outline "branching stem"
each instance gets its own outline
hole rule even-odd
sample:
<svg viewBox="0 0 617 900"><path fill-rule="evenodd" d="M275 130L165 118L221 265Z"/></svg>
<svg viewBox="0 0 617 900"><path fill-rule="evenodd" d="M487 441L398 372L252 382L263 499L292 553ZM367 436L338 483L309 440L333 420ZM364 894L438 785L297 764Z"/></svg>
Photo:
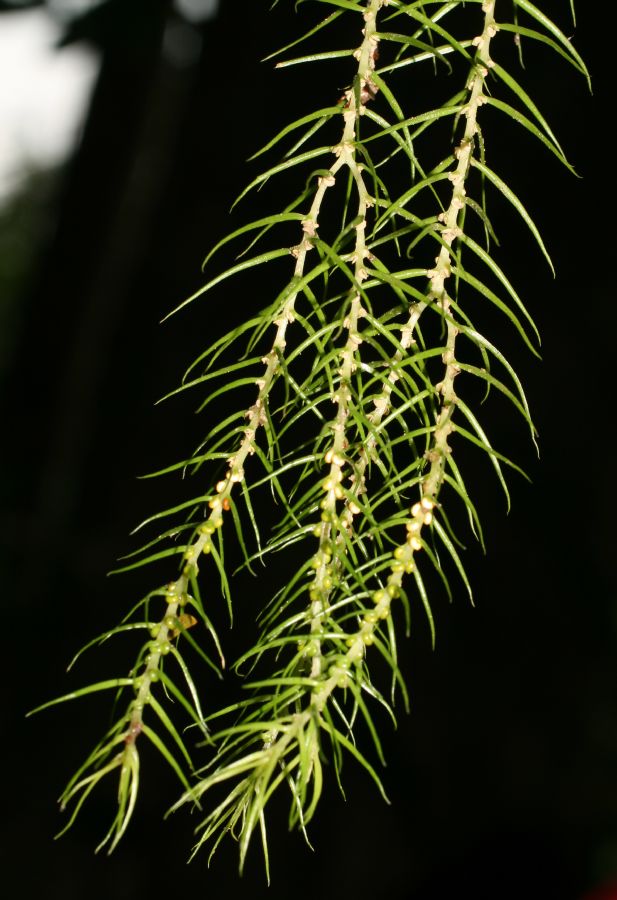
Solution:
<svg viewBox="0 0 617 900"><path fill-rule="evenodd" d="M487 454L507 495L500 462L519 467L493 449L475 415L454 390L458 374L472 375L510 401L535 433L520 380L504 355L467 315L467 292L505 316L533 351L526 328L535 325L487 243L492 231L482 192L478 203L471 193L470 172L474 169L515 208L548 258L540 233L520 200L485 161L477 122L483 103L520 124L569 167L559 143L530 97L509 72L490 60L497 0L436 3L377 0L342 4L289 48L313 36L343 14L363 23L353 82L337 104L302 114L265 145L264 153L301 129L282 161L258 175L240 197L283 172L330 155L330 166L310 176L303 191L286 207L229 233L211 252L243 235L257 232L248 249L293 220L303 229L295 247L285 243L229 266L185 303L241 272L289 255L291 276L276 301L212 344L189 369L205 366L205 373L185 381L179 390L204 386L209 393L202 406L254 383L257 394L214 424L191 458L162 471L223 466L224 474L208 492L149 518L144 525L167 516L188 516L142 547L126 570L181 553L178 578L146 595L121 623L91 644L131 629L150 631L128 676L98 682L43 706L102 690L127 691L130 702L67 785L60 802L75 804L67 829L94 788L109 773L119 774L117 813L103 843L116 847L135 809L140 769L138 737L150 739L179 777L186 791L175 806L199 801L211 789L227 792L203 813L198 846L212 839L215 848L227 832L239 838L241 867L254 830L260 831L267 863L265 806L281 784L291 790L290 827L306 828L321 795L324 758L339 772L344 755L356 757L383 791L379 777L356 741L355 722L362 716L383 761L378 731L369 707L375 699L394 716L395 686L407 693L397 660L397 627L391 601L409 610L405 577L410 575L434 633L431 605L421 573L429 563L451 592L442 556L450 558L471 594L448 513L450 496L464 503L473 532L479 519L449 442L454 431ZM247 660L253 676L242 699L208 717L225 723L215 735L206 728L197 689L176 640L198 620L183 610L193 607L208 629L221 656L218 666L188 633L187 644L220 674L225 665L216 635L200 597L198 575L203 556L211 555L231 611L223 524L230 511L246 566L278 551L298 554L296 570L257 613L260 634L234 665L238 674ZM451 54L472 67L462 91L410 117L400 105L384 75L431 59L437 69ZM567 37L533 3L517 0L514 15L500 27L546 44L587 76L585 65ZM191 758L167 708L167 700L177 701L205 735L213 756L192 786L185 773L194 771ZM416 149L434 123L453 121L460 140L432 165ZM267 483L283 511L263 545L252 499ZM329 189L344 180L343 223L329 244L319 232ZM340 141L297 152L326 122L342 121ZM467 22L482 9L483 25L478 37L456 39L443 21ZM373 656L380 656L392 673L392 699L386 700L373 680ZM384 19L409 26L406 33L378 31L377 20L390 3L395 11ZM490 69L517 108L484 91ZM347 49L286 60L284 66L352 55ZM487 234L486 250L465 215L469 206ZM407 256L420 258L416 268L399 271L402 243L408 241ZM379 43L393 49L389 64L376 72ZM247 518L257 538L257 552L251 553L243 536ZM171 742L172 752L143 713L147 706ZM427 310L442 327L438 337L421 322ZM404 157L410 180L394 193ZM432 196L442 211L438 216L422 212ZM265 474L253 479L252 455L261 460ZM164 614L149 615L151 598L164 603ZM532 18L533 29L518 25L517 11ZM232 506L238 483L247 509ZM311 416L318 429L306 438L304 424ZM386 114L368 106L380 93ZM182 677L178 688L169 673L176 664ZM152 694L157 681L167 690L164 699ZM157 548L186 534L183 544ZM136 611L145 604L145 621L136 621Z"/></svg>

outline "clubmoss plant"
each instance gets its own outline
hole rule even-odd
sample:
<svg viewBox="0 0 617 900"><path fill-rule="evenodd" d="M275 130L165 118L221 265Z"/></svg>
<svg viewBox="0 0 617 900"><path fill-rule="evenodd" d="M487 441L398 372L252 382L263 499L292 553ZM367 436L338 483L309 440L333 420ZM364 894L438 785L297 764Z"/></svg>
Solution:
<svg viewBox="0 0 617 900"><path fill-rule="evenodd" d="M504 469L519 467L493 446L477 412L473 381L502 396L536 435L521 381L489 331L496 310L534 354L538 337L531 317L499 261L489 210L491 191L500 194L520 217L550 265L543 238L523 203L490 165L490 129L483 120L525 130L570 169L546 118L506 65L513 41L539 42L588 78L586 66L562 30L529 0L311 0L332 9L275 58L306 41L311 53L276 63L325 68L333 58L347 64L349 87L324 108L305 110L256 154L280 155L240 196L284 176L285 186L296 176L300 192L269 215L252 221L225 237L208 255L206 265L229 242L239 243L237 261L213 276L183 307L247 271L257 284L265 268L285 262L288 274L267 306L215 341L191 366L179 390L198 393L206 416L206 436L191 457L165 470L193 473L197 495L146 520L144 526L172 523L129 560L125 569L168 563L172 581L149 591L120 624L91 643L131 630L140 636L134 664L128 674L83 687L52 704L106 690L115 694L119 716L70 781L61 798L62 807L72 806L68 829L93 788L110 775L118 780L118 807L101 845L113 851L132 817L140 780L140 744L150 740L173 768L185 789L173 808L197 804L201 811L197 845L215 847L228 832L238 839L242 867L254 831L260 834L267 865L267 810L274 793L288 792L290 825L305 831L318 806L325 770L340 781L344 757L354 757L382 789L376 763L383 758L374 708L392 709L397 693L406 704L405 680L397 662L397 641L413 606L423 608L433 630L430 595L441 581L448 594L450 573L471 593L460 552L459 530L468 528L482 541L481 527L464 472L469 446L486 455L508 500ZM220 640L212 624L218 604L231 604L230 542L241 549L245 567L286 559L285 577L259 610L245 598L236 613L258 621L259 635L232 667L243 686L242 699L221 710L211 689L203 695L188 665L200 655L215 670L225 667ZM351 49L320 52L317 43L334 26L347 28ZM428 65L435 83L424 108L417 70ZM186 745L197 733L201 758L195 768ZM195 728L182 735L179 712L185 712ZM413 99L411 110L398 100L394 89Z"/></svg>

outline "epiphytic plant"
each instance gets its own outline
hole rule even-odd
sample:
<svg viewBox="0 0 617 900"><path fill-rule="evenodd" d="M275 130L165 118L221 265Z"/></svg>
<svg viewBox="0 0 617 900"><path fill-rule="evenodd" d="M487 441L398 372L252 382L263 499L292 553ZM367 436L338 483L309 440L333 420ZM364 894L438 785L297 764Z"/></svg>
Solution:
<svg viewBox="0 0 617 900"><path fill-rule="evenodd" d="M122 713L68 784L60 802L74 805L68 828L89 794L107 774L119 778L117 811L101 846L116 847L133 813L140 777L139 744L150 739L176 772L185 789L175 807L197 803L203 811L197 846L216 845L228 831L239 840L241 866L255 830L260 832L267 863L266 811L274 792L288 792L290 824L305 831L321 796L324 759L339 780L344 757L355 757L381 788L378 771L355 735L358 722L382 756L373 705L391 710L396 693L407 696L397 661L398 620L420 603L433 627L429 596L436 572L448 591L450 570L471 590L459 552L461 518L482 542L480 523L463 473L468 444L487 456L507 497L504 467L518 467L492 446L462 383L501 393L535 435L523 388L507 357L484 332L494 310L503 315L533 353L536 335L532 320L499 261L486 199L497 191L522 219L550 264L540 232L522 202L490 166L490 126L498 117L527 131L569 168L563 151L539 108L499 58L509 39L541 43L587 76L584 62L560 29L529 0L313 0L333 9L283 52L345 23L352 49L318 52L277 63L280 67L346 59L350 86L327 107L304 111L257 154L285 151L279 161L254 178L241 196L285 174L297 173L302 190L281 209L235 230L210 252L206 264L227 242L249 241L232 265L211 279L187 304L247 271L257 283L263 267L287 265L278 296L208 348L191 366L179 390L201 393L206 414L217 400L224 412L207 420L206 436L191 457L164 471L189 470L199 485L196 496L147 520L145 525L173 522L127 562L127 570L172 557L180 558L174 580L149 592L120 623L92 644L128 630L144 634L133 666L125 676L92 684L52 703L105 690L115 691ZM219 669L224 663L211 612L221 601L231 606L230 540L240 546L245 566L286 559L285 576L259 611L244 603L241 613L259 621L259 636L233 666L245 682L244 698L221 710L209 694L202 702L184 648ZM441 72L448 72L445 97L424 107L417 90L409 110L398 99L423 63L434 68L433 98L442 91ZM205 760L195 769L175 717L181 707L202 736ZM216 662L202 646L196 622L215 649ZM378 684L385 665L393 675L390 687Z"/></svg>

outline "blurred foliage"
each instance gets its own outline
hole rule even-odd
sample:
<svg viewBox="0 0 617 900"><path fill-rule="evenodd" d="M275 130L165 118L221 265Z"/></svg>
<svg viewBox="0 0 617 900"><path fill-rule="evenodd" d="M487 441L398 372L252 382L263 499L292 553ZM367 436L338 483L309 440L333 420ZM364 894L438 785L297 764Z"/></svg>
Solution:
<svg viewBox="0 0 617 900"><path fill-rule="evenodd" d="M48 240L52 226L51 217L59 174L58 169L40 170L34 169L23 175L14 191L0 206L0 379L4 377L11 364L20 340L24 313L23 296L29 285L30 276L37 263L42 245Z"/></svg>

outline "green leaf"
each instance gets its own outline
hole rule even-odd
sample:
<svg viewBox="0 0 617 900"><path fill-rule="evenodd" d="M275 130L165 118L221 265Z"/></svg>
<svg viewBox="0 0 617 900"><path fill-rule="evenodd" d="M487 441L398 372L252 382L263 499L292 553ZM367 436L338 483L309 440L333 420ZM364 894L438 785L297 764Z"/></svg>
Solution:
<svg viewBox="0 0 617 900"><path fill-rule="evenodd" d="M324 719L322 725L323 729L328 732L335 742L340 743L360 764L368 773L376 785L384 801L389 804L390 802L382 782L374 768L357 748L345 735L326 720Z"/></svg>
<svg viewBox="0 0 617 900"><path fill-rule="evenodd" d="M150 629L154 623L150 622L132 622L111 629L99 635L88 642L76 653L67 667L67 673L71 670L82 654L95 645L103 643L111 637L116 634L137 630Z"/></svg>
<svg viewBox="0 0 617 900"><path fill-rule="evenodd" d="M537 41L543 43L551 48L565 59L581 73L589 79L589 74L586 68L577 62L576 57L570 52L565 50L557 43L538 31L521 26L517 23L514 24L510 23L500 22L497 27L502 31L508 31Z"/></svg>
<svg viewBox="0 0 617 900"><path fill-rule="evenodd" d="M434 518L433 526L446 549L452 558L455 565L467 590L472 605L474 605L472 588L459 555L453 543L448 536L446 531L438 520Z"/></svg>
<svg viewBox="0 0 617 900"><path fill-rule="evenodd" d="M254 188L263 183L270 178L288 169L302 164L325 154L333 152L331 146L325 146L308 151L286 160L267 170L252 180L249 184L238 196L232 205L232 209Z"/></svg>
<svg viewBox="0 0 617 900"><path fill-rule="evenodd" d="M459 265L453 265L451 271L459 277L473 288L481 295L487 299L502 312L503 312L516 328L526 345L536 357L539 355L526 333L519 319L505 303L489 288L482 282L468 271ZM530 318L529 315L523 307L523 310L529 322Z"/></svg>
<svg viewBox="0 0 617 900"><path fill-rule="evenodd" d="M527 310L522 301L509 280L490 254L486 252L483 248L467 235L461 235L461 241L473 251L485 264L498 279L506 289L518 308L523 314L533 329L536 338L540 341L540 335L533 319ZM532 345L531 350L537 356L537 352Z"/></svg>
<svg viewBox="0 0 617 900"><path fill-rule="evenodd" d="M162 723L168 731L177 745L190 768L194 768L189 754L176 728L164 709L152 695L148 704L156 713L159 717Z"/></svg>
<svg viewBox="0 0 617 900"><path fill-rule="evenodd" d="M515 121L524 127L547 147L574 176L578 175L563 153L561 147L552 140L548 139L533 123L517 110L509 105L493 97L487 96L486 100L488 104L503 112Z"/></svg>
<svg viewBox="0 0 617 900"><path fill-rule="evenodd" d="M424 29L439 35L446 43L446 45L457 51L467 61L471 63L472 60L464 45L456 39L453 35L438 25L434 18L430 18L425 15L413 4L407 4L401 11L422 24Z"/></svg>
<svg viewBox="0 0 617 900"><path fill-rule="evenodd" d="M330 59L336 59L351 56L354 52L353 48L335 51L326 51L312 54L283 61L276 63L276 68L283 68L290 67L295 65ZM337 111L341 112L340 106Z"/></svg>
<svg viewBox="0 0 617 900"><path fill-rule="evenodd" d="M236 265L230 268L209 282L176 307L162 319L162 323L193 301L226 279L238 273L281 257L290 255L290 248L282 248L264 253Z"/></svg>
<svg viewBox="0 0 617 900"><path fill-rule="evenodd" d="M321 3L357 12L364 12L364 7L354 0L313 0L313 2ZM306 1L304 0L298 0L298 5Z"/></svg>
<svg viewBox="0 0 617 900"><path fill-rule="evenodd" d="M457 404L458 408L462 411L476 433L477 437L459 425L455 425L455 431L463 435L468 439L486 452L499 480L505 494L507 503L507 510L509 513L510 507L510 495L501 469L500 462L503 462L521 474L524 478L528 479L528 477L522 469L502 454L494 450L491 445L479 422L466 404L458 397Z"/></svg>
<svg viewBox="0 0 617 900"><path fill-rule="evenodd" d="M520 200L514 193L492 169L482 163L477 158L471 158L471 164L481 172L502 194L514 207L527 225L536 240L541 251L550 266L551 271L555 276L555 270L553 264L539 232L531 217Z"/></svg>
<svg viewBox="0 0 617 900"><path fill-rule="evenodd" d="M568 39L552 20L528 0L514 0L515 4L539 22L566 50L572 57L586 76L591 90L591 83L588 71L582 58L574 48Z"/></svg>
<svg viewBox="0 0 617 900"><path fill-rule="evenodd" d="M117 678L99 682L77 690L47 702L29 711L26 715L30 716L52 706L71 700L80 698L89 694L105 690L114 689L131 686L133 685L133 678Z"/></svg>
<svg viewBox="0 0 617 900"><path fill-rule="evenodd" d="M251 231L267 226L271 226L285 222L295 221L300 222L304 217L302 213L286 212L280 212L251 222L235 230L223 238L209 251L202 264L202 269L206 267L211 258L224 246L236 238ZM265 152L269 145L259 152Z"/></svg>
<svg viewBox="0 0 617 900"><path fill-rule="evenodd" d="M271 54L263 58L263 62L268 61L278 56L312 36L319 31L330 24L343 14L342 10L332 13L315 26L298 38Z"/></svg>
<svg viewBox="0 0 617 900"><path fill-rule="evenodd" d="M142 727L142 731L159 751L176 774L186 790L190 792L190 785L182 769L158 735L145 723Z"/></svg>
<svg viewBox="0 0 617 900"><path fill-rule="evenodd" d="M436 635L434 619L427 592L420 572L417 565L413 571L413 575L426 615L430 630L432 647L435 648Z"/></svg>
<svg viewBox="0 0 617 900"><path fill-rule="evenodd" d="M566 165L573 172L557 139L544 118L531 98L517 81L504 69L495 62L492 69L496 76L502 80L519 98L524 105L535 118L549 139L547 144ZM502 102L493 100L493 104L498 108L504 108L511 111L512 118L517 118L517 111ZM531 130L532 123L519 113L519 121ZM486 97L490 103L492 98ZM540 136L534 130L535 136Z"/></svg>

